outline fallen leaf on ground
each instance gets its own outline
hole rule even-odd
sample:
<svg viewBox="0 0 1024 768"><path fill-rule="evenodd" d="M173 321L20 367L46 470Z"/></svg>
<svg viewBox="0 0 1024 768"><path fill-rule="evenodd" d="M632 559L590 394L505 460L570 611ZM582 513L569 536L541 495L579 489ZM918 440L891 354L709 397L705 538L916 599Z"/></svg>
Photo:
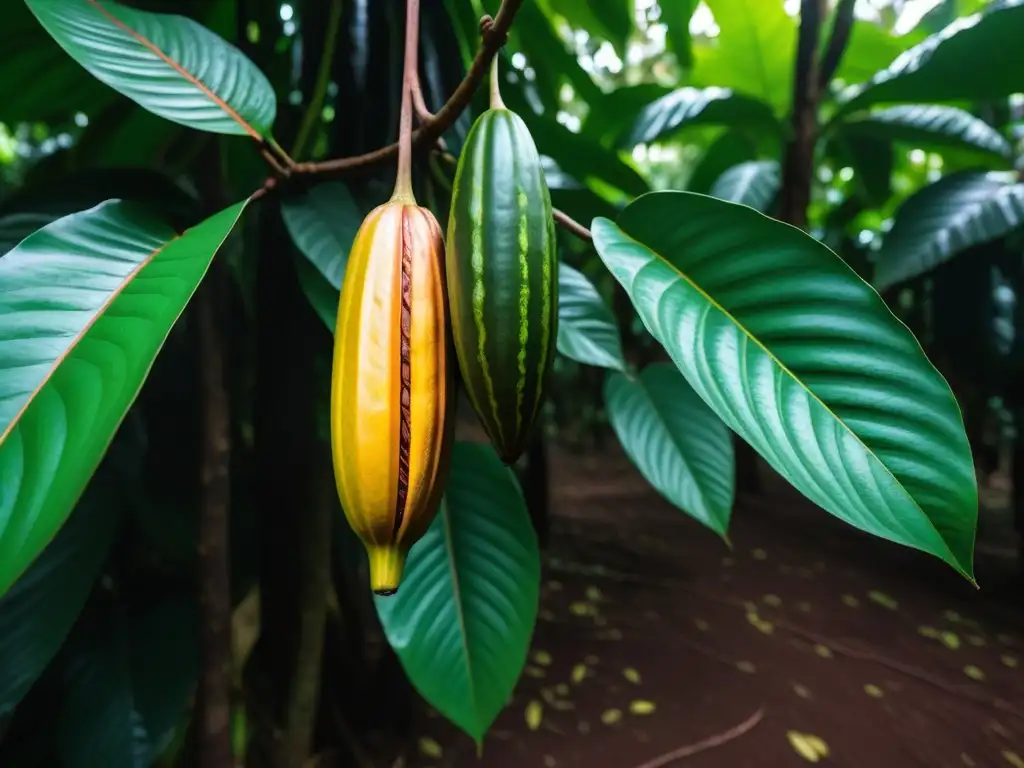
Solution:
<svg viewBox="0 0 1024 768"><path fill-rule="evenodd" d="M602 598L602 594L599 588L595 586L588 586L586 589L585 594L588 600L596 602Z"/></svg>
<svg viewBox="0 0 1024 768"><path fill-rule="evenodd" d="M545 666L549 666L552 662L552 657L548 652L541 650L534 652L533 658L536 663Z"/></svg>
<svg viewBox="0 0 1024 768"><path fill-rule="evenodd" d="M819 656L823 658L832 658L833 656L832 650L828 646L821 644L816 644L814 647L814 652Z"/></svg>
<svg viewBox="0 0 1024 768"><path fill-rule="evenodd" d="M741 671L751 674L755 673L756 669L754 664L752 662L743 660L736 663L736 667Z"/></svg>
<svg viewBox="0 0 1024 768"><path fill-rule="evenodd" d="M571 678L573 682L578 684L584 680L588 673L588 669L585 665L579 664L575 665L571 673Z"/></svg>
<svg viewBox="0 0 1024 768"><path fill-rule="evenodd" d="M781 606L782 602L781 598L777 595L773 594L768 594L763 596L762 600L766 604L773 607L777 607Z"/></svg>
<svg viewBox="0 0 1024 768"><path fill-rule="evenodd" d="M800 684L794 684L793 689L797 696L801 698L808 699L812 697L811 691L807 687Z"/></svg>
<svg viewBox="0 0 1024 768"><path fill-rule="evenodd" d="M816 763L829 756L829 750L827 745L821 738L811 734L806 734L791 730L787 732L787 737L794 750L802 757L809 762Z"/></svg>
<svg viewBox="0 0 1024 768"><path fill-rule="evenodd" d="M1024 768L1024 761L1019 754L1014 751L1008 750L1003 750L1002 755L1006 762L1015 768Z"/></svg>
<svg viewBox="0 0 1024 768"><path fill-rule="evenodd" d="M627 668L623 670L624 677L630 682L638 685L641 681L640 673L636 670L632 668Z"/></svg>
<svg viewBox="0 0 1024 768"><path fill-rule="evenodd" d="M874 698L882 698L884 694L883 690L879 687L873 684L866 684L864 687L865 692L870 696Z"/></svg>
<svg viewBox="0 0 1024 768"><path fill-rule="evenodd" d="M610 709L601 714L601 718L602 722L607 725L611 725L620 721L622 717L622 713L621 710L615 709Z"/></svg>
<svg viewBox="0 0 1024 768"><path fill-rule="evenodd" d="M700 631L704 632L708 631L710 627L709 623L705 620L699 618L694 620L695 627Z"/></svg>
<svg viewBox="0 0 1024 768"><path fill-rule="evenodd" d="M653 713L656 707L654 703L646 700L637 700L632 702L629 707L631 713L635 715L647 715Z"/></svg>
<svg viewBox="0 0 1024 768"><path fill-rule="evenodd" d="M977 681L981 681L985 679L985 673L978 667L973 665L964 666L964 673L969 677Z"/></svg>
<svg viewBox="0 0 1024 768"><path fill-rule="evenodd" d="M868 594L870 600L871 600L877 604L890 610L896 610L898 607L898 602L887 594L877 590L871 590Z"/></svg>
<svg viewBox="0 0 1024 768"><path fill-rule="evenodd" d="M1001 660L1004 665L1010 668L1017 668L1019 663L1016 657L1008 654L1004 654L1001 656Z"/></svg>
<svg viewBox="0 0 1024 768"><path fill-rule="evenodd" d="M767 555L766 551L760 548L755 548L757 549L752 550L751 554L754 559L763 561L767 559Z"/></svg>
<svg viewBox="0 0 1024 768"><path fill-rule="evenodd" d="M532 700L528 704L525 710L525 720L529 730L536 731L539 727L541 723L543 714L543 705L536 700Z"/></svg>
<svg viewBox="0 0 1024 768"><path fill-rule="evenodd" d="M944 631L940 633L939 640L949 648L954 650L960 648L960 639L956 633L949 631Z"/></svg>
<svg viewBox="0 0 1024 768"><path fill-rule="evenodd" d="M858 607L860 603L858 599L854 596L849 594L844 594L841 599L843 603L849 607L854 608Z"/></svg>
<svg viewBox="0 0 1024 768"><path fill-rule="evenodd" d="M443 752L442 748L438 742L428 737L421 737L418 743L420 753L427 757L434 758L439 758L442 756Z"/></svg>

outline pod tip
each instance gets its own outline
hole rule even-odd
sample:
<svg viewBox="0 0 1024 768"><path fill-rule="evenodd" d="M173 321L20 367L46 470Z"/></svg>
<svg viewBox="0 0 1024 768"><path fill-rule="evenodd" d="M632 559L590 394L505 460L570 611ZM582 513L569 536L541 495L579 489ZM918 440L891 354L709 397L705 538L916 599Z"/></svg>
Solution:
<svg viewBox="0 0 1024 768"><path fill-rule="evenodd" d="M370 585L374 595L385 596L393 596L397 591L403 575L406 555L402 549L394 545L368 547L368 554L370 577Z"/></svg>
<svg viewBox="0 0 1024 768"><path fill-rule="evenodd" d="M398 591L397 587L395 588L390 588L378 589L374 590L374 594L378 596L385 597L389 597L395 595Z"/></svg>

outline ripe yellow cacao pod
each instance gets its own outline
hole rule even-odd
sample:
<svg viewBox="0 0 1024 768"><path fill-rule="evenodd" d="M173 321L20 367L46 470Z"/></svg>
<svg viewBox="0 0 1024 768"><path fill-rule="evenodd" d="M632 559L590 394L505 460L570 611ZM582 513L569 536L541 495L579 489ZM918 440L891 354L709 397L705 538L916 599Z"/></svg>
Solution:
<svg viewBox="0 0 1024 768"><path fill-rule="evenodd" d="M424 534L436 514L447 473L454 427L452 361L448 346L443 234L431 212L410 202L394 200L371 211L361 225L350 252L340 299L335 336L331 399L331 436L336 485L347 519L368 551L371 589L382 596L398 590L408 549Z"/></svg>

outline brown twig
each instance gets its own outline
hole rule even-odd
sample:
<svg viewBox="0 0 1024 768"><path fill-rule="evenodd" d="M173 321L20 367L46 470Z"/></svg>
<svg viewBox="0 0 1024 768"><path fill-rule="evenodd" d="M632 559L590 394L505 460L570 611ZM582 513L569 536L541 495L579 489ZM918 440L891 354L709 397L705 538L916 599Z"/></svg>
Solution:
<svg viewBox="0 0 1024 768"><path fill-rule="evenodd" d="M738 738L751 730L760 723L764 715L764 711L761 707L751 716L739 724L721 733L711 736L696 743L679 748L635 767L637 768L661 768L699 753L725 744Z"/></svg>
<svg viewBox="0 0 1024 768"><path fill-rule="evenodd" d="M557 209L553 209L553 218L556 224L565 229L579 238L588 242L592 242L592 235L591 231L581 224L577 222L565 213Z"/></svg>
<svg viewBox="0 0 1024 768"><path fill-rule="evenodd" d="M271 169L275 177L283 179L290 177L290 172L275 156L268 146L263 146L259 151L261 156Z"/></svg>
<svg viewBox="0 0 1024 768"><path fill-rule="evenodd" d="M487 74L491 61L507 40L508 31L523 0L503 0L500 9L483 35L481 47L470 66L464 78L449 99L431 119L423 123L412 135L413 147L430 146L451 126L469 105L473 96ZM301 174L334 176L360 170L394 158L398 155L398 142L362 155L313 163L299 163L292 170L296 173Z"/></svg>
<svg viewBox="0 0 1024 768"><path fill-rule="evenodd" d="M414 109L417 120L422 124L427 123L435 119L435 115L428 109L423 93L418 70L413 70L411 74L411 91Z"/></svg>
<svg viewBox="0 0 1024 768"><path fill-rule="evenodd" d="M822 88L827 88L838 69L850 38L853 26L854 16L854 11L856 0L841 0L836 9L831 34L822 61L820 70L819 81Z"/></svg>

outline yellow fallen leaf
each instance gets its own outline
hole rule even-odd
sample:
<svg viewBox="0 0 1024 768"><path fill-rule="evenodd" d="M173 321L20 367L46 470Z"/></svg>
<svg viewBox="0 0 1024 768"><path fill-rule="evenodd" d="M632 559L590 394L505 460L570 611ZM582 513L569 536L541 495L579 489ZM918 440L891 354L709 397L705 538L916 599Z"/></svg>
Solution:
<svg viewBox="0 0 1024 768"><path fill-rule="evenodd" d="M1024 760L1017 752L1010 750L1002 750L1002 755L1005 761L1015 768L1024 768Z"/></svg>
<svg viewBox="0 0 1024 768"><path fill-rule="evenodd" d="M1001 660L1004 665L1010 668L1017 668L1019 664L1017 657L1009 654L1004 654L1001 656Z"/></svg>
<svg viewBox="0 0 1024 768"><path fill-rule="evenodd" d="M602 598L602 594L599 588L595 586L588 586L585 591L585 594L588 600L593 601L598 601Z"/></svg>
<svg viewBox="0 0 1024 768"><path fill-rule="evenodd" d="M553 705L557 698L553 690L546 687L541 689L541 696L548 705Z"/></svg>
<svg viewBox="0 0 1024 768"><path fill-rule="evenodd" d="M539 727L541 723L543 714L543 706L540 702L533 700L527 704L525 711L525 720L529 730L536 731Z"/></svg>
<svg viewBox="0 0 1024 768"><path fill-rule="evenodd" d="M794 684L793 689L797 696L801 698L808 699L812 697L811 691L807 687L800 684Z"/></svg>
<svg viewBox="0 0 1024 768"><path fill-rule="evenodd" d="M756 669L754 664L749 661L744 660L736 663L736 666L739 670L749 674L755 673Z"/></svg>
<svg viewBox="0 0 1024 768"><path fill-rule="evenodd" d="M773 626L771 622L766 620L761 619L757 613L752 611L747 613L747 618L750 623L761 632L765 634L773 634Z"/></svg>
<svg viewBox="0 0 1024 768"><path fill-rule="evenodd" d="M584 659L584 663L590 666L598 665L599 661L599 657L593 654L588 654Z"/></svg>
<svg viewBox="0 0 1024 768"><path fill-rule="evenodd" d="M763 561L767 559L767 555L766 551L760 548L755 548L757 549L752 550L751 554L754 559Z"/></svg>
<svg viewBox="0 0 1024 768"><path fill-rule="evenodd" d="M435 758L442 758L443 752L441 745L434 740L428 737L421 737L418 743L420 753L426 757Z"/></svg>
<svg viewBox="0 0 1024 768"><path fill-rule="evenodd" d="M997 641L1002 644L1007 645L1012 645L1014 641L1011 635L1004 633L1000 633L996 635Z"/></svg>
<svg viewBox="0 0 1024 768"><path fill-rule="evenodd" d="M544 670L540 668L531 665L527 665L523 671L529 676L537 679L544 678L546 674Z"/></svg>
<svg viewBox="0 0 1024 768"><path fill-rule="evenodd" d="M637 700L632 702L629 707L631 713L635 715L647 715L653 713L656 707L654 703L646 700Z"/></svg>
<svg viewBox="0 0 1024 768"><path fill-rule="evenodd" d="M622 717L622 712L618 709L610 709L601 714L601 718L602 722L607 725L611 725L620 721Z"/></svg>
<svg viewBox="0 0 1024 768"><path fill-rule="evenodd" d="M623 670L624 677L630 682L637 684L641 683L641 678L640 673L636 670L632 668L627 668Z"/></svg>
<svg viewBox="0 0 1024 768"><path fill-rule="evenodd" d="M833 656L832 650L828 646L821 644L816 644L814 647L814 652L819 656L823 658L832 658Z"/></svg>
<svg viewBox="0 0 1024 768"><path fill-rule="evenodd" d="M933 639L939 638L940 634L939 630L933 627L925 625L918 628L918 633L925 637Z"/></svg>
<svg viewBox="0 0 1024 768"><path fill-rule="evenodd" d="M563 700L555 700L551 702L551 706L555 709L561 711L565 711L572 710L576 707L572 702Z"/></svg>
<svg viewBox="0 0 1024 768"><path fill-rule="evenodd" d="M977 681L981 681L985 679L985 674L979 667L972 665L966 665L963 670L966 675L972 679Z"/></svg>
<svg viewBox="0 0 1024 768"><path fill-rule="evenodd" d="M841 599L844 604L849 607L854 608L859 607L859 600L853 595L848 594L844 594Z"/></svg>
<svg viewBox="0 0 1024 768"><path fill-rule="evenodd" d="M872 590L868 592L869 599L870 599L877 604L890 610L896 610L898 607L898 602L888 595L877 590Z"/></svg>
<svg viewBox="0 0 1024 768"><path fill-rule="evenodd" d="M538 618L542 621L549 622L553 622L555 619L555 614L551 610L545 609L541 609L538 614Z"/></svg>
<svg viewBox="0 0 1024 768"><path fill-rule="evenodd" d="M978 647L982 647L985 645L985 641L983 637L976 635L969 635L967 638L968 643L974 646Z"/></svg>
<svg viewBox="0 0 1024 768"><path fill-rule="evenodd" d="M951 649L956 649L960 647L960 639L956 633L949 631L941 631L939 638L944 645Z"/></svg>
<svg viewBox="0 0 1024 768"><path fill-rule="evenodd" d="M961 617L959 613L955 611L951 610L944 610L943 613L944 618L952 623L956 623L960 621Z"/></svg>
<svg viewBox="0 0 1024 768"><path fill-rule="evenodd" d="M552 657L548 652L540 650L534 653L533 658L536 663L543 666L549 666L552 662Z"/></svg>
<svg viewBox="0 0 1024 768"><path fill-rule="evenodd" d="M818 737L810 734L805 734L792 730L787 732L787 738L795 751L802 757L809 762L816 763L830 754L826 743Z"/></svg>
<svg viewBox="0 0 1024 768"><path fill-rule="evenodd" d="M562 683L555 686L554 690L556 694L563 697L568 696L570 688L567 684Z"/></svg>
<svg viewBox="0 0 1024 768"><path fill-rule="evenodd" d="M618 628L610 628L606 630L603 630L596 635L597 638L603 640L607 640L618 641L623 639L623 633Z"/></svg>
<svg viewBox="0 0 1024 768"><path fill-rule="evenodd" d="M961 761L963 765L968 766L968 768L972 768L977 765L974 760L966 753L961 753Z"/></svg>
<svg viewBox="0 0 1024 768"><path fill-rule="evenodd" d="M575 615L580 616L586 616L590 611L590 606L586 603L577 601L572 603L569 607L571 612Z"/></svg>
<svg viewBox="0 0 1024 768"><path fill-rule="evenodd" d="M766 604L773 607L777 607L781 606L782 602L781 598L777 595L773 594L768 594L763 596L762 600Z"/></svg>
<svg viewBox="0 0 1024 768"><path fill-rule="evenodd" d="M864 687L865 693L874 698L882 698L884 694L883 690L879 687L873 684L866 684Z"/></svg>
<svg viewBox="0 0 1024 768"><path fill-rule="evenodd" d="M557 765L557 761L554 756L550 755L545 755L543 759L544 764L546 768L555 768Z"/></svg>
<svg viewBox="0 0 1024 768"><path fill-rule="evenodd" d="M552 591L559 591L563 589L563 585L560 581L552 580L547 583L548 589Z"/></svg>
<svg viewBox="0 0 1024 768"><path fill-rule="evenodd" d="M700 631L705 632L709 630L710 626L708 622L703 619L698 618L694 620L695 627Z"/></svg>
<svg viewBox="0 0 1024 768"><path fill-rule="evenodd" d="M797 609L802 612L806 613L811 611L812 607L810 603L805 601L801 601L796 604Z"/></svg>
<svg viewBox="0 0 1024 768"><path fill-rule="evenodd" d="M572 682L578 684L584 680L588 673L588 668L582 664L578 664L573 667L571 674Z"/></svg>
<svg viewBox="0 0 1024 768"><path fill-rule="evenodd" d="M608 622L607 618L603 616L599 615L594 615L593 619L595 626L602 627L606 626Z"/></svg>

